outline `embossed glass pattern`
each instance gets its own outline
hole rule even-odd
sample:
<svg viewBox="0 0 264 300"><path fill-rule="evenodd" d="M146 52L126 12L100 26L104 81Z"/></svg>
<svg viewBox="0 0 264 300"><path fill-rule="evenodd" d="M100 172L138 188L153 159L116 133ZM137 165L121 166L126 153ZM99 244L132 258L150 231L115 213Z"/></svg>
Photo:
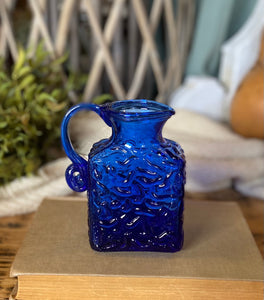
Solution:
<svg viewBox="0 0 264 300"><path fill-rule="evenodd" d="M88 191L89 218L88 218L90 243L92 248L99 251L157 251L174 252L181 249L183 242L183 222L185 171L185 160L183 151L177 143L162 137L162 127L170 116L174 114L174 110L166 105L147 100L126 100L100 106L92 104L81 104L72 108L65 117L62 126L62 143L67 154L73 163L66 171L66 179L70 187L76 191ZM86 109L95 111L103 118L107 125L112 127L112 135L109 139L105 139L94 144L90 152L88 162L78 155L72 148L67 132L68 123L71 116L81 109Z"/></svg>

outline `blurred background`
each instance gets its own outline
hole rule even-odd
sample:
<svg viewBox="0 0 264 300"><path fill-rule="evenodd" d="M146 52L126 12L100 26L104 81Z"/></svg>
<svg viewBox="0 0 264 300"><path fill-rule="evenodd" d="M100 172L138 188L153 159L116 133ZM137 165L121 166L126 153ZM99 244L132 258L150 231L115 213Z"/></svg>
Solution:
<svg viewBox="0 0 264 300"><path fill-rule="evenodd" d="M64 179L64 172L69 163L62 152L60 142L60 124L63 116L72 105L81 102L92 102L100 104L110 101L141 98L151 99L168 104L176 109L176 116L171 118L164 129L164 136L179 142L185 151L187 162L187 192L216 192L225 189L234 189L243 195L264 199L264 149L263 52L264 0L130 0L1 0L0 5L0 197L4 214L35 210L43 197L51 195L66 195L70 193ZM81 114L72 123L71 129L74 143L81 153L88 153L91 144L110 135L110 131L92 114ZM11 212L8 203L12 201L18 205Z"/></svg>

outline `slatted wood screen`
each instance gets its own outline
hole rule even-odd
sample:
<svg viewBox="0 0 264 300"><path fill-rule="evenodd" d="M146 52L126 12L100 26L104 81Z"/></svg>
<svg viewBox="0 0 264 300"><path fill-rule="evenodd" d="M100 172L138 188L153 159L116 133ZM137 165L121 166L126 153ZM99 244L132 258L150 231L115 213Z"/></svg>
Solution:
<svg viewBox="0 0 264 300"><path fill-rule="evenodd" d="M65 51L69 51L71 68L76 71L83 69L89 74L83 97L83 101L90 101L94 95L103 92L109 92L115 95L116 99L129 99L143 97L151 97L164 103L168 95L180 84L189 44L192 32L194 16L194 0L131 0L127 1L123 0L25 0L31 16L29 20L30 24L26 44L31 50L31 55L33 55L39 41L43 40L46 50L54 57L62 55ZM13 26L13 13L20 0L0 0L1 15L0 40L0 55L5 57L9 54L15 61L18 54L18 42L15 37L15 32Z"/></svg>

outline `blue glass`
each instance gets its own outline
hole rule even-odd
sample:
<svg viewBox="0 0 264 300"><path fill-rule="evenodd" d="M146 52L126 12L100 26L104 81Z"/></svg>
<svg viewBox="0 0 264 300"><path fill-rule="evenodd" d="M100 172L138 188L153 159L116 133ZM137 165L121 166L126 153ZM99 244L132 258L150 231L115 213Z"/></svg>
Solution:
<svg viewBox="0 0 264 300"><path fill-rule="evenodd" d="M88 191L88 219L90 243L92 248L99 251L151 251L174 252L180 250L183 244L183 222L185 171L185 158L182 148L175 142L162 137L162 128L166 121L175 113L173 109L166 105L148 100L126 100L100 106L86 103L77 105L70 109L64 118L61 129L62 143L66 153L73 163L66 169L66 179L69 186L76 192ZM69 138L67 130L69 120L74 114L83 109L95 111L105 122L108 126L112 127L112 137L104 139L94 144L89 154L88 162L74 151Z"/></svg>

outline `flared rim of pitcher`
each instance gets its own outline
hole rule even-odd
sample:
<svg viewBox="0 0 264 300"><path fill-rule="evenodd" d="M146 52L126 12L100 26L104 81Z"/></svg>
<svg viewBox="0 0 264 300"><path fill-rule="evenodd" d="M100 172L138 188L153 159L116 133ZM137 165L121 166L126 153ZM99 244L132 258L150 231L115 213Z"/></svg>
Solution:
<svg viewBox="0 0 264 300"><path fill-rule="evenodd" d="M135 99L131 100L124 100L118 101L111 103L106 104L106 109L110 112L116 114L120 116L129 117L151 116L155 117L156 116L168 115L172 115L176 113L175 112L174 109L169 106L168 105L151 100L143 99Z"/></svg>

